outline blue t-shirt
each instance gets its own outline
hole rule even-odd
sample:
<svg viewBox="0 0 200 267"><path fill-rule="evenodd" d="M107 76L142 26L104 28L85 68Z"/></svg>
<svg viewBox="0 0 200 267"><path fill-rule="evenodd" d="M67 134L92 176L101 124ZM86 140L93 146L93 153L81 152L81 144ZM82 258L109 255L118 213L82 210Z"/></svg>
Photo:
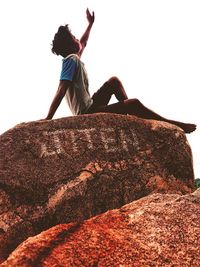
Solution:
<svg viewBox="0 0 200 267"><path fill-rule="evenodd" d="M72 81L74 77L74 75L76 71L77 67L76 61L71 57L64 59L62 65L62 69L60 77L60 80L67 80Z"/></svg>

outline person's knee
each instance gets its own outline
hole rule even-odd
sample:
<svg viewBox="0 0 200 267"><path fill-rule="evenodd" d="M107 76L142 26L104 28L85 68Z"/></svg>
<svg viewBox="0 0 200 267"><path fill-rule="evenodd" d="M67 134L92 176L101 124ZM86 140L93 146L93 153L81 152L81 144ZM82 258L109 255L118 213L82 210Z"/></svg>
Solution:
<svg viewBox="0 0 200 267"><path fill-rule="evenodd" d="M138 106L142 104L139 99L135 98L131 98L133 99L129 99L125 100L125 104L130 105L138 105Z"/></svg>
<svg viewBox="0 0 200 267"><path fill-rule="evenodd" d="M142 104L139 99L136 98L134 99L135 105L139 106L143 105Z"/></svg>
<svg viewBox="0 0 200 267"><path fill-rule="evenodd" d="M110 85L116 87L114 86L118 86L122 83L121 82L118 77L114 76L113 76L107 81Z"/></svg>

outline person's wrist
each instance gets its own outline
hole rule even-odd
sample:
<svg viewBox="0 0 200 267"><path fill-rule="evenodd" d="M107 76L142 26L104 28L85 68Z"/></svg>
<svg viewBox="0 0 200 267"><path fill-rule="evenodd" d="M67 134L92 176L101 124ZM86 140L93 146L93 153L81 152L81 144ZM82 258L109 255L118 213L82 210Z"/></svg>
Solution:
<svg viewBox="0 0 200 267"><path fill-rule="evenodd" d="M45 118L45 120L49 120L53 117L49 115Z"/></svg>

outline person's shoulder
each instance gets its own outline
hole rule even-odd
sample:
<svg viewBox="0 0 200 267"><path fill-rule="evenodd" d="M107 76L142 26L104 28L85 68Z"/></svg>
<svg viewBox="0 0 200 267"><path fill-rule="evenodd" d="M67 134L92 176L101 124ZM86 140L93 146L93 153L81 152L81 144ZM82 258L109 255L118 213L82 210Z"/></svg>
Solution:
<svg viewBox="0 0 200 267"><path fill-rule="evenodd" d="M76 62L80 61L80 59L78 55L76 54L71 54L67 56L68 57L63 58L63 62L71 61L75 61Z"/></svg>

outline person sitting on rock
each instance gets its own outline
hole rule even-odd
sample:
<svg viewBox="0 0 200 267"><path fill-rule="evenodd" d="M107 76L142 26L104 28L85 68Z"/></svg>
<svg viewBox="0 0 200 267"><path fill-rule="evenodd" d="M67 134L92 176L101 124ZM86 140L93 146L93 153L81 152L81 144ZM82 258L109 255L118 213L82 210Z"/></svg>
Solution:
<svg viewBox="0 0 200 267"><path fill-rule="evenodd" d="M185 133L193 132L196 128L196 124L187 123L166 119L143 105L138 99L128 99L127 95L121 82L117 77L112 77L107 81L103 85L92 97L90 96L88 80L87 74L84 65L80 59L81 56L86 46L95 17L94 12L91 14L87 8L86 13L88 23L88 27L79 41L71 32L68 25L62 26L59 27L52 43L52 52L57 55L61 55L63 57L61 74L58 89L52 102L46 119L52 119L64 96L66 97L70 109L73 115L87 114L103 112L104 113L131 114L144 119L152 119L171 123L183 129ZM113 104L109 104L112 95L115 95L118 102Z"/></svg>

